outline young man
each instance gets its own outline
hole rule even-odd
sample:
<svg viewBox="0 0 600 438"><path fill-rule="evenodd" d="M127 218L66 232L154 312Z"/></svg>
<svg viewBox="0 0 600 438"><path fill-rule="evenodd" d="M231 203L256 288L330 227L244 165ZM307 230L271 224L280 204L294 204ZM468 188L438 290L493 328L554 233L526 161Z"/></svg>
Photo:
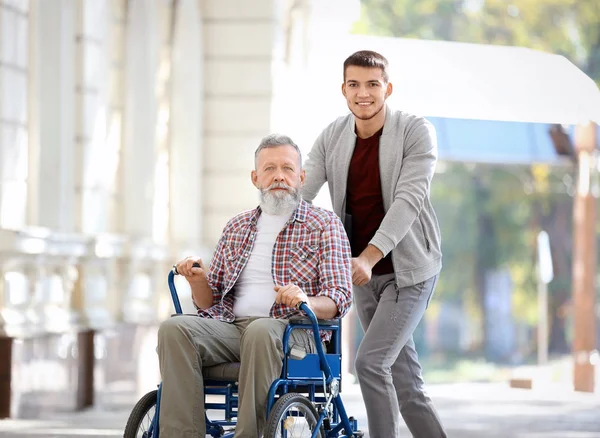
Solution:
<svg viewBox="0 0 600 438"><path fill-rule="evenodd" d="M267 395L271 384L281 373L283 356L282 339L288 318L301 312L295 308L301 302L307 302L318 318L327 319L344 316L351 304L351 257L349 244L341 222L333 213L310 205L301 199L301 190L305 177L299 148L286 136L272 135L264 138L255 153L255 170L251 173L252 182L260 190L260 204L258 208L240 214L228 222L219 241L208 270L198 257L189 257L177 263L176 268L189 282L198 316L178 316L161 323L158 336L158 350L163 386L159 425L161 437L193 438L205 436L204 400L202 368L228 362L240 362L239 385L239 406L235 437L257 438L261 436L266 418ZM306 331L294 330L291 342L311 353L316 352L313 336ZM193 267L196 262L202 267Z"/></svg>
<svg viewBox="0 0 600 438"><path fill-rule="evenodd" d="M365 332L355 363L369 421L369 435L374 438L398 437L400 413L414 437L423 438L446 437L434 407L424 391L421 370L412 335L431 299L441 267L440 234L436 216L429 199L430 184L437 159L435 129L425 119L387 107L386 100L394 90L387 74L388 61L381 55L371 51L359 51L344 61L344 81L342 91L351 114L337 119L321 133L309 154L304 199L312 201L324 183L328 181L334 212L343 219L351 241L354 296L358 315Z"/></svg>

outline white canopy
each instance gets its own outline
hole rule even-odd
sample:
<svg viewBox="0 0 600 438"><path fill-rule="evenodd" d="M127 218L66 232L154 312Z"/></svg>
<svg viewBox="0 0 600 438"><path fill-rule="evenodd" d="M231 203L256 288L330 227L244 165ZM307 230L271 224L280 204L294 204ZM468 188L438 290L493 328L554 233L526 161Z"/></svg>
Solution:
<svg viewBox="0 0 600 438"><path fill-rule="evenodd" d="M340 105L344 103L340 90L342 80L342 65L345 58L355 51L365 49L374 50L386 56L390 63L390 75L395 91L388 101L393 107L426 116L506 121L576 124L592 121L600 124L600 91L594 82L577 67L564 57L525 48L435 41L352 35L337 39L313 42L310 52L308 73L309 79L305 75L300 98L318 104L313 115L320 121L326 123L340 113Z"/></svg>

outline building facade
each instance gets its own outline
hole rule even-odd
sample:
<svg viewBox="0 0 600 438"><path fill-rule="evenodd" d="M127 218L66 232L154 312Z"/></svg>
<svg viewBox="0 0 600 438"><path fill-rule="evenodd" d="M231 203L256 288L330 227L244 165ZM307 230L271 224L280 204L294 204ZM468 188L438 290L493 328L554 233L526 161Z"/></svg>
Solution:
<svg viewBox="0 0 600 438"><path fill-rule="evenodd" d="M125 389L135 379L158 376L156 357L140 358L144 345L155 345L157 323L172 311L166 288L166 274L174 261L191 253L208 257L228 218L257 204L256 191L249 180L254 150L262 136L285 125L279 109L286 71L303 61L311 7L310 1L266 0L0 0L0 416L31 416L51 404L68 409L86 406ZM185 285L180 285L185 304L191 309Z"/></svg>

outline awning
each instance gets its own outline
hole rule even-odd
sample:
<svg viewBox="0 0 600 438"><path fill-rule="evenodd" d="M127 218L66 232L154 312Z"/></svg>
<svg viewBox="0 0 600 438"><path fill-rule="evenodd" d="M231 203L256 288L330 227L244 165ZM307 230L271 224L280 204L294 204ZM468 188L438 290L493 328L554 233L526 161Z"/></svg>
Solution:
<svg viewBox="0 0 600 438"><path fill-rule="evenodd" d="M565 57L524 48L357 35L313 42L305 69L293 68L280 83L282 110L276 117L286 120L280 126L297 136L306 151L321 130L330 122L348 111L341 89L344 59L354 51L366 49L378 51L388 58L394 91L388 102L392 107L425 116L433 122L438 132L440 160L492 163L558 163L560 159L555 150L548 132L551 124L562 124L572 136L573 125L590 121L600 123L600 91L594 82Z"/></svg>
<svg viewBox="0 0 600 438"><path fill-rule="evenodd" d="M435 125L438 141L438 158L443 161L468 162L492 164L567 164L571 162L571 157L557 153L549 133L552 125L541 123L510 122L434 117L426 117ZM573 129L567 129L565 133L569 138L573 146Z"/></svg>
<svg viewBox="0 0 600 438"><path fill-rule="evenodd" d="M578 124L590 121L600 123L600 91L593 81L565 57L525 48L437 41L353 35L320 42L312 48L309 64L311 83L326 92L327 98L340 100L339 91L342 80L342 64L345 58L355 51L365 49L378 51L389 59L391 80L394 84L394 92L388 101L394 107L418 114L453 118L543 123Z"/></svg>

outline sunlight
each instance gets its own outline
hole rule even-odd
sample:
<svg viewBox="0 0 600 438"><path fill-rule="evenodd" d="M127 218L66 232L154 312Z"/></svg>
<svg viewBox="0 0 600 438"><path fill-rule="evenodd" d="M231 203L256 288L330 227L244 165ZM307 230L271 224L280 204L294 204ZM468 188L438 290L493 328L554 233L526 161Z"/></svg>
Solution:
<svg viewBox="0 0 600 438"><path fill-rule="evenodd" d="M589 152L585 151L581 151L579 154L579 177L578 188L577 190L580 195L585 197L589 194L590 190L590 185L591 177L590 172L592 167L591 164L591 157Z"/></svg>
<svg viewBox="0 0 600 438"><path fill-rule="evenodd" d="M0 184L0 226L4 228L13 229L17 229L24 225L26 220L27 192L28 144L28 137L27 132L23 129L17 129L13 139L7 136L2 140L13 140L14 144L3 144L1 148L10 148L12 147L13 151L8 150L8 160L14 157L14 161L7 164L4 171L9 173L2 175L2 180Z"/></svg>
<svg viewBox="0 0 600 438"><path fill-rule="evenodd" d="M4 276L4 280L8 291L8 303L14 306L19 306L25 304L28 296L27 291L28 282L26 276L21 272L10 271L12 272L6 272Z"/></svg>
<svg viewBox="0 0 600 438"><path fill-rule="evenodd" d="M171 80L171 61L168 51L162 51L159 69L156 79L156 90L158 106L158 110L155 130L156 138L157 158L155 163L154 176L153 217L152 225L153 239L159 243L165 243L168 238L169 214L169 193L170 189L169 180L169 158L170 102L171 98L170 93L169 81Z"/></svg>
<svg viewBox="0 0 600 438"><path fill-rule="evenodd" d="M121 135L122 113L115 111L107 118L108 109L104 104L97 107L92 138L89 144L84 146L87 150L84 155L83 190L83 230L87 232L98 232L107 231L108 225L109 198L115 187L121 146Z"/></svg>

